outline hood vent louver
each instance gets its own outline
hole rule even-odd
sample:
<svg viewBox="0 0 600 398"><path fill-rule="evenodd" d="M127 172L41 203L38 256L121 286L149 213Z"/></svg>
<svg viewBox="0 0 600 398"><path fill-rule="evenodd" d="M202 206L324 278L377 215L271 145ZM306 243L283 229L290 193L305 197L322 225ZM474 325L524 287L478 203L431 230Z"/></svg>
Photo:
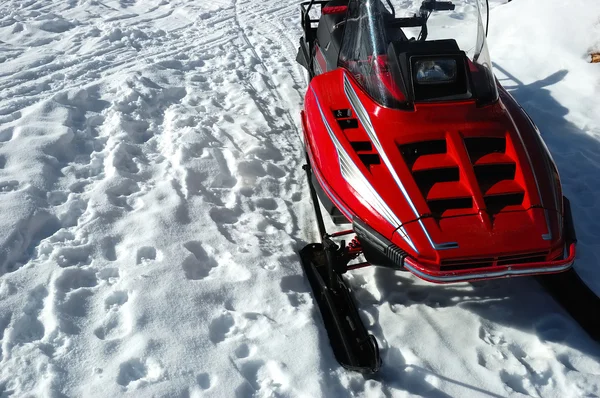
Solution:
<svg viewBox="0 0 600 398"><path fill-rule="evenodd" d="M515 179L517 166L515 160L506 154L506 137L472 137L464 139L464 143L473 167L476 179L482 194L487 211L492 216L499 213L508 207L522 206L525 195L525 191Z"/></svg>
<svg viewBox="0 0 600 398"><path fill-rule="evenodd" d="M411 169L418 158L425 155L444 154L447 152L446 141L444 140L437 140L433 141L425 141L402 145L400 146L400 150L405 161L410 169Z"/></svg>
<svg viewBox="0 0 600 398"><path fill-rule="evenodd" d="M438 219L448 211L458 211L471 210L473 206L472 196L460 181L460 171L458 165L447 152L447 144L445 140L432 140L400 145L399 148L402 155L413 176L414 180L427 203L431 214Z"/></svg>
<svg viewBox="0 0 600 398"><path fill-rule="evenodd" d="M504 137L477 137L475 138L466 138L464 142L472 162L475 163L483 157L483 156L496 153L499 154L504 154L506 151L506 141Z"/></svg>
<svg viewBox="0 0 600 398"><path fill-rule="evenodd" d="M485 195L488 190L498 183L505 180L514 180L515 176L516 166L514 162L511 164L502 163L494 164L484 164L482 165L474 164L474 170L477 181L482 192Z"/></svg>

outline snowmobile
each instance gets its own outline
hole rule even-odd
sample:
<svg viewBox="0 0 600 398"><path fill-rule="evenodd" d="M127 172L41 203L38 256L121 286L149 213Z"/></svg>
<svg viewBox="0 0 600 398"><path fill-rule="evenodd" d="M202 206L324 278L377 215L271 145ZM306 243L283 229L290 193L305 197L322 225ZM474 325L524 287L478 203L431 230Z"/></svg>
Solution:
<svg viewBox="0 0 600 398"><path fill-rule="evenodd" d="M470 35L464 34L469 18L461 17L460 31L429 28L430 16L454 10L457 5L450 1L425 0L407 16L398 16L390 0L312 0L300 4L303 32L296 60L308 71L309 83L301 116L306 157L306 170L321 242L307 245L299 254L320 311L336 358L345 368L368 373L377 371L381 365L377 342L362 323L349 287L342 276L348 270L374 265L408 271L427 281L440 284L534 275L593 337L599 337L600 317L583 308L598 308L599 299L580 279L572 268L576 255L576 238L569 201L563 196L557 168L533 121L494 76L486 42L489 5L483 0L456 0L463 14L470 10L475 14ZM326 230L322 207L336 225L351 224L351 228L331 233ZM447 31L456 33L456 38L434 37Z"/></svg>

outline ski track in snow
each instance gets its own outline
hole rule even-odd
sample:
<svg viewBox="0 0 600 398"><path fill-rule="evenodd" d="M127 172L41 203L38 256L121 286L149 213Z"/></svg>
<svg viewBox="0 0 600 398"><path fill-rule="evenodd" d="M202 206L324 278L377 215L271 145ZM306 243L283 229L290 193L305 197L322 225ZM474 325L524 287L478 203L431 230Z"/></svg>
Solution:
<svg viewBox="0 0 600 398"><path fill-rule="evenodd" d="M176 396L180 397L357 396L591 396L600 394L600 349L528 278L440 287L385 269L367 269L349 275L367 325L380 343L384 364L381 374L368 378L341 370L336 363L295 252L317 236L304 174L299 113L306 84L304 72L294 61L300 29L297 2L290 0L267 5L253 0L174 1L74 0L53 2L9 0L0 5L0 226L0 396ZM591 104L569 114L578 98L561 105L555 98L570 94L559 66L540 68L540 81L519 81L519 65L506 48L498 51L499 78L511 80L513 93L541 127L560 169L566 193L572 200L580 241L579 271L599 293L596 216L600 209L594 195L599 182L598 119Z"/></svg>

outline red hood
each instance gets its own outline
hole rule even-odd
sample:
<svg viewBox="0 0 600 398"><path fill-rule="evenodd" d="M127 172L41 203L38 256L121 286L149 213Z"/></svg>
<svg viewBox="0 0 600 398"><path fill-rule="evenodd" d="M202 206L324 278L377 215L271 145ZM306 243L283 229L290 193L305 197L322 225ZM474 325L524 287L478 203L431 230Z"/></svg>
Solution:
<svg viewBox="0 0 600 398"><path fill-rule="evenodd" d="M438 263L441 259L488 255L492 256L531 250L547 253L561 246L561 225L562 197L555 167L534 126L523 111L505 91L501 89L501 99L491 106L478 107L474 101L443 103L418 104L413 112L381 107L362 91L350 75L339 70L329 73L338 75L328 79L314 78L307 96L307 109L317 96L322 115L307 118L316 141L311 144L314 151L332 153L341 148L324 141L326 131L320 125L324 116L340 145L365 178L400 221L402 226L416 247L419 257ZM362 206L352 206L355 214L378 229L403 248L407 245L383 217L367 201L358 199ZM339 181L331 173L339 172L339 166L331 167L331 156L316 156L327 181ZM337 192L350 191L360 196L353 188L331 186ZM350 114L343 114L337 110L350 110Z"/></svg>

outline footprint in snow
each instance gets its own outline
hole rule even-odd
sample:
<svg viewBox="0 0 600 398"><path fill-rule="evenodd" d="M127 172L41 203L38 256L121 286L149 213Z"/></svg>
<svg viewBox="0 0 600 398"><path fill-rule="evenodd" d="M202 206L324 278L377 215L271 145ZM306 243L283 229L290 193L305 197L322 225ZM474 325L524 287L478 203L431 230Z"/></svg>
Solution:
<svg viewBox="0 0 600 398"><path fill-rule="evenodd" d="M85 317L88 315L89 301L94 292L87 289L81 289L76 291L75 291L68 295L65 301L61 302L57 307L60 308L61 312L72 317Z"/></svg>
<svg viewBox="0 0 600 398"><path fill-rule="evenodd" d="M39 318L40 313L44 306L44 300L48 294L47 289L43 286L39 285L30 292L26 303L23 309L23 314L15 320L15 322L4 332L4 345L9 347L16 344L22 344L40 340L44 337L45 331L45 326Z"/></svg>
<svg viewBox="0 0 600 398"><path fill-rule="evenodd" d="M120 143L112 150L109 159L114 169L124 173L135 174L139 172L139 168L138 164L140 155L135 147L129 144Z"/></svg>
<svg viewBox="0 0 600 398"><path fill-rule="evenodd" d="M504 336L500 333L496 333L496 331L492 330L484 325L481 325L479 329L479 337L482 341L488 345L493 346L502 345L506 343Z"/></svg>
<svg viewBox="0 0 600 398"><path fill-rule="evenodd" d="M11 192L17 190L19 186L19 182L15 180L9 180L11 181L0 182L0 193L5 192Z"/></svg>
<svg viewBox="0 0 600 398"><path fill-rule="evenodd" d="M105 300L105 309L109 310L114 308L117 309L128 301L128 293L125 291L113 291Z"/></svg>
<svg viewBox="0 0 600 398"><path fill-rule="evenodd" d="M522 375L508 373L506 370L500 370L500 378L503 383L508 387L508 389L514 392L528 396L530 396L529 392L525 386L525 380Z"/></svg>
<svg viewBox="0 0 600 398"><path fill-rule="evenodd" d="M285 177L288 173L279 167L271 163L267 163L267 174L277 179L280 178Z"/></svg>
<svg viewBox="0 0 600 398"><path fill-rule="evenodd" d="M290 384L290 377L286 369L285 364L270 360L266 362L257 358L256 360L245 360L239 367L239 372L245 379L247 383L240 385L236 390L238 396L258 395L263 396L274 396L285 395L285 388ZM247 387L251 387L254 391L250 394L251 390ZM256 394L259 390L263 394Z"/></svg>
<svg viewBox="0 0 600 398"><path fill-rule="evenodd" d="M59 206L63 204L67 201L68 197L68 192L64 191L52 191L47 194L47 198L48 202L51 206Z"/></svg>
<svg viewBox="0 0 600 398"><path fill-rule="evenodd" d="M254 200L255 205L259 208L266 210L272 211L277 209L278 205L276 200L272 198L259 198Z"/></svg>
<svg viewBox="0 0 600 398"><path fill-rule="evenodd" d="M213 207L209 212L211 219L217 224L235 224L238 220L241 214L241 210L237 208L231 209L224 207Z"/></svg>
<svg viewBox="0 0 600 398"><path fill-rule="evenodd" d="M488 361L484 352L481 348L478 348L476 349L477 353L477 360L479 365L485 368L487 368L487 365Z"/></svg>
<svg viewBox="0 0 600 398"><path fill-rule="evenodd" d="M157 360L150 358L143 360L139 358L133 358L124 362L119 365L119 371L117 377L117 383L122 386L135 388L142 385L154 383L161 380L164 375L164 371L161 365Z"/></svg>
<svg viewBox="0 0 600 398"><path fill-rule="evenodd" d="M116 237L109 236L104 238L100 241L100 249L103 257L107 260L112 262L117 260L116 247L120 239Z"/></svg>
<svg viewBox="0 0 600 398"><path fill-rule="evenodd" d="M149 246L146 246L142 247L137 250L136 259L136 264L139 265L143 264L147 264L152 261L156 260L157 256L157 250L153 247Z"/></svg>
<svg viewBox="0 0 600 398"><path fill-rule="evenodd" d="M10 127L6 129L0 131L0 142L3 142L10 141L13 137L14 128Z"/></svg>
<svg viewBox="0 0 600 398"><path fill-rule="evenodd" d="M235 321L232 315L228 312L225 312L219 316L212 321L209 326L209 338L215 345L225 340L228 334L235 325Z"/></svg>
<svg viewBox="0 0 600 398"><path fill-rule="evenodd" d="M83 266L91 264L90 254L91 256L92 247L88 245L80 245L82 246L65 247L61 247L55 250L52 255L54 259L60 267L64 268L74 266Z"/></svg>
<svg viewBox="0 0 600 398"><path fill-rule="evenodd" d="M281 291L287 295L290 305L296 308L306 305L312 302L310 293L309 292L308 283L303 276L299 275L293 275L291 276L286 276L281 279L280 285Z"/></svg>
<svg viewBox="0 0 600 398"><path fill-rule="evenodd" d="M131 333L132 327L132 321L129 314L125 315L117 308L114 310L111 308L101 325L94 330L94 333L97 338L101 340L115 340L123 338Z"/></svg>
<svg viewBox="0 0 600 398"><path fill-rule="evenodd" d="M64 293L81 288L90 288L96 286L98 282L95 271L91 269L71 268L65 268L54 282L54 286L59 292Z"/></svg>
<svg viewBox="0 0 600 398"><path fill-rule="evenodd" d="M256 348L255 346L244 343L242 344L236 348L234 352L237 358L240 359L247 358L255 354Z"/></svg>
<svg viewBox="0 0 600 398"><path fill-rule="evenodd" d="M38 29L48 32L53 33L64 33L76 26L72 23L55 15L53 16L56 18L49 18L41 22L34 23L36 24Z"/></svg>
<svg viewBox="0 0 600 398"><path fill-rule="evenodd" d="M124 307L129 299L129 294L125 291L113 291L104 300L105 307L107 314L101 325L94 330L94 334L101 340L113 340L125 337L127 335L132 331L132 318L130 313Z"/></svg>
<svg viewBox="0 0 600 398"><path fill-rule="evenodd" d="M137 182L127 178L122 178L117 181L111 186L106 189L106 194L108 198L109 202L115 206L125 208L129 207L127 199L132 195L140 191L140 188Z"/></svg>
<svg viewBox="0 0 600 398"><path fill-rule="evenodd" d="M191 254L183 261L182 267L186 278L190 280L201 280L208 276L211 269L217 267L218 265L217 261L207 253L200 242L196 241L189 241L183 245Z"/></svg>
<svg viewBox="0 0 600 398"><path fill-rule="evenodd" d="M207 373L201 373L196 376L196 380L198 385L204 390L206 390L210 389L211 385L211 378L209 374Z"/></svg>
<svg viewBox="0 0 600 398"><path fill-rule="evenodd" d="M109 285L112 285L119 281L119 277L120 277L118 268L107 267L102 269L97 273L97 278L103 281Z"/></svg>

